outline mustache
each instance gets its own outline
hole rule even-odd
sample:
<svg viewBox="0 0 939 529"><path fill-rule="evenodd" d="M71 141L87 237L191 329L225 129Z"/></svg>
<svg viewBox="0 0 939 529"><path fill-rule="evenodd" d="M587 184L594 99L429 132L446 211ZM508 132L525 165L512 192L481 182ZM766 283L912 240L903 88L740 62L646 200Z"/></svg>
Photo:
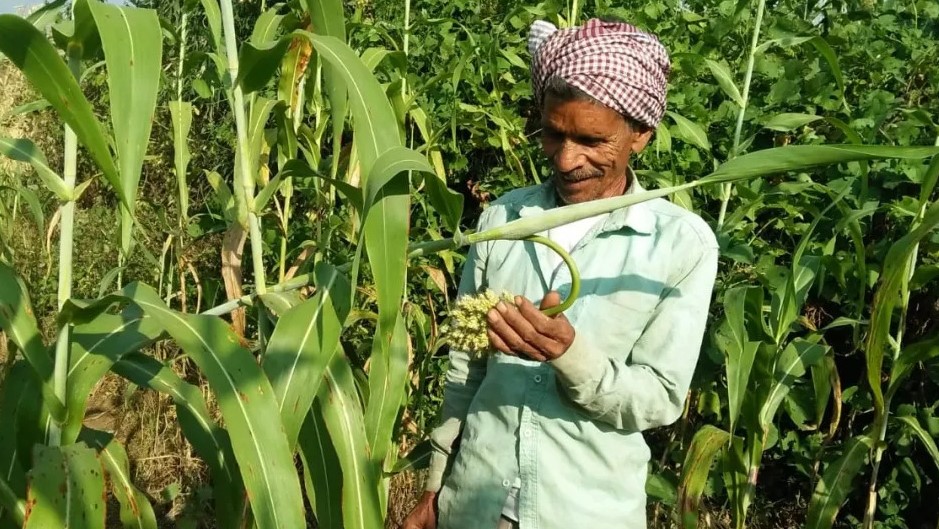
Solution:
<svg viewBox="0 0 939 529"><path fill-rule="evenodd" d="M598 178L604 175L602 171L594 169L580 169L575 171L565 172L557 171L555 172L558 179L568 182L577 182L593 178Z"/></svg>

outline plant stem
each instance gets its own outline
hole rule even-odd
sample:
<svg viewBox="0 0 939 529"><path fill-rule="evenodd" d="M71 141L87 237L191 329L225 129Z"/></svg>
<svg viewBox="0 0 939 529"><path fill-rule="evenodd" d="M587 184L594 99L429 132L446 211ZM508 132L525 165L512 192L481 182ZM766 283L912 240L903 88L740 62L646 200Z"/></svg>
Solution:
<svg viewBox="0 0 939 529"><path fill-rule="evenodd" d="M229 76L232 86L235 119L237 132L240 180L247 208L247 220L252 252L252 263L254 274L255 289L258 295L266 293L266 284L263 260L263 242L261 238L260 222L256 214L254 200L255 176L248 148L249 144L247 133L244 94L242 88L234 83L237 78L239 65L238 60L238 49L236 43L233 10L231 0L221 0L220 4L222 17ZM266 319L262 309L258 317L259 334L262 344L265 336Z"/></svg>
<svg viewBox="0 0 939 529"><path fill-rule="evenodd" d="M177 72L177 103L182 104L183 82L183 68L185 57L186 47L187 31L188 13L183 12L181 19L179 61ZM179 175L178 173L177 178L180 211L179 214L179 227L181 232L184 230L188 221L188 188L185 174Z"/></svg>
<svg viewBox="0 0 939 529"><path fill-rule="evenodd" d="M0 513L2 513L4 507L9 507L16 526L22 526L25 518L25 505L23 501L18 498L16 494L9 486L7 482L0 478Z"/></svg>
<svg viewBox="0 0 939 529"><path fill-rule="evenodd" d="M258 294L252 293L227 302L202 312L200 314L204 315L217 316L227 314L242 306L251 305ZM314 280L314 273L309 273L296 276L287 281L270 286L266 292L286 292L299 289L312 284ZM351 265L345 264L336 268L343 272L347 272Z"/></svg>
<svg viewBox="0 0 939 529"><path fill-rule="evenodd" d="M569 26L572 27L576 26L577 20L579 16L579 0L571 0L571 3L569 15Z"/></svg>
<svg viewBox="0 0 939 529"><path fill-rule="evenodd" d="M876 488L882 456L884 451L888 420L890 412L891 399L889 393L884 404L883 416L879 418L880 424L875 423L875 427L879 426L872 473L868 491L868 500L863 525L864 529L873 529L877 500ZM910 297L910 284L916 268L920 244L916 242L906 263L900 289L900 315L894 344L892 348L893 359L895 363L901 353L907 320ZM920 208L910 227L911 231L917 228L921 223L926 214L929 203L929 196L933 190L924 188L920 196L921 201ZM935 167L935 163L930 165L930 171ZM939 136L935 143L939 146Z"/></svg>
<svg viewBox="0 0 939 529"><path fill-rule="evenodd" d="M60 226L59 249L59 263L57 305L60 310L72 294L73 258L73 244L75 201L72 199L62 205ZM62 325L57 339L54 363L54 393L61 403L66 403L67 383L67 375L69 359L70 325ZM76 133L66 124L65 135L63 177L66 187L74 190L77 177L77 161L78 145ZM77 80L80 76L80 50L69 48L68 53L68 65L72 74ZM49 446L59 446L61 442L61 425L53 419L49 432Z"/></svg>
<svg viewBox="0 0 939 529"><path fill-rule="evenodd" d="M570 254L554 241L545 237L535 235L525 238L527 240L547 246L557 253L562 259L570 271L571 277L571 288L568 296L561 304L546 309L542 309L542 313L548 316L559 314L568 309L576 300L579 294L581 281L578 269Z"/></svg>
<svg viewBox="0 0 939 529"><path fill-rule="evenodd" d="M405 7L403 35L403 52L406 59L409 54L410 19L411 4L411 0L405 0ZM406 70L402 83L401 91L403 100L406 100L407 90L407 74Z"/></svg>
<svg viewBox="0 0 939 529"><path fill-rule="evenodd" d="M737 156L740 145L743 123L748 103L750 88L755 61L755 57L758 45L762 20L765 8L765 0L759 0L754 28L753 30L751 44L742 92L742 105L738 113L731 153L728 159L732 159ZM723 187L723 193L717 225L718 229L722 228L725 221L728 204L733 187L733 183L726 183Z"/></svg>

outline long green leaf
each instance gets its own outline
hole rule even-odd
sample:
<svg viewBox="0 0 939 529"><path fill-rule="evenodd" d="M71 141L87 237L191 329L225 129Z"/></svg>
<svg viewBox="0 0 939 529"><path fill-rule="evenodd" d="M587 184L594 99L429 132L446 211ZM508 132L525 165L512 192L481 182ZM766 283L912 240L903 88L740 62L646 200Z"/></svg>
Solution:
<svg viewBox="0 0 939 529"><path fill-rule="evenodd" d="M101 314L90 322L75 326L71 332L72 347L70 357L70 363L67 375L67 391L68 419L63 429L63 444L68 444L77 439L82 427L87 400L93 388L110 369L113 364L126 354L133 352L155 341L163 333L152 318L144 317L135 306L124 311L121 315Z"/></svg>
<svg viewBox="0 0 939 529"><path fill-rule="evenodd" d="M257 179L259 175L259 164L262 151L265 132L265 126L269 119L272 111L276 105L277 101L262 97L254 97L250 110L250 114L248 118L248 128L247 132L248 144L248 148L253 165L249 169L252 175ZM261 183L259 179L257 183Z"/></svg>
<svg viewBox="0 0 939 529"><path fill-rule="evenodd" d="M167 395L173 400L180 426L185 436L202 460L209 466L214 484L215 515L220 527L234 527L241 516L244 500L241 482L228 433L217 426L208 411L202 392L196 387L185 382L169 368L152 357L139 353L130 353L113 365L112 371L141 387L146 387Z"/></svg>
<svg viewBox="0 0 939 529"><path fill-rule="evenodd" d="M152 506L147 497L132 483L127 453L121 444L113 438L113 434L93 430L85 429L81 436L82 440L99 451L99 456L108 476L111 489L120 506L120 520L125 529L157 529L156 519Z"/></svg>
<svg viewBox="0 0 939 529"><path fill-rule="evenodd" d="M48 162L43 152L31 140L0 137L0 153L16 161L28 163L35 169L37 174L48 189L55 194L60 201L65 202L71 200L74 192L66 185L64 181L54 170L49 167Z"/></svg>
<svg viewBox="0 0 939 529"><path fill-rule="evenodd" d="M371 458L376 467L383 470L385 460L394 442L394 427L406 396L406 385L408 378L408 339L404 318L398 315L390 333L376 335L373 343L369 376L369 397L365 415L365 423Z"/></svg>
<svg viewBox="0 0 939 529"><path fill-rule="evenodd" d="M797 338L788 344L781 354L776 366L774 377L774 382L761 408L760 415L760 424L764 431L767 431L773 422L779 406L790 390L795 380L804 375L809 367L815 364L827 353L828 347L799 338Z"/></svg>
<svg viewBox="0 0 939 529"><path fill-rule="evenodd" d="M738 89L729 70L722 63L709 59L705 59L705 62L717 81L720 87L731 99L738 107L742 108L745 106L743 98Z"/></svg>
<svg viewBox="0 0 939 529"><path fill-rule="evenodd" d="M326 63L323 68L323 78L326 94L330 104L330 110L333 129L333 145L336 149L341 143L342 135L348 110L348 98L347 81L337 65ZM313 33L333 37L344 44L347 40L343 4L342 0L303 0L304 7L310 15L313 28ZM335 179L338 169L338 157L334 157L331 175Z"/></svg>
<svg viewBox="0 0 939 529"><path fill-rule="evenodd" d="M184 220L188 217L189 203L189 190L187 182L188 165L191 159L191 153L189 149L188 142L193 116L193 107L191 103L182 101L170 101L168 105L170 111L173 130L174 154L174 165L177 181L179 202L178 206L181 216Z"/></svg>
<svg viewBox="0 0 939 529"><path fill-rule="evenodd" d="M41 382L43 396L46 403L57 418L64 421L65 415L64 404L55 396L52 385L53 363L49 353L42 342L25 286L12 269L0 261L0 285L4 285L0 292L0 329L4 330L32 367Z"/></svg>
<svg viewBox="0 0 939 529"><path fill-rule="evenodd" d="M356 143L362 167L363 182L367 182L367 176L378 157L392 147L402 145L400 133L391 134L387 131L398 131L398 123L390 102L381 86L358 55L344 42L332 36L316 35L307 31L297 30L266 46L253 46L248 43L242 45L238 82L247 91L264 86L274 74L293 38L302 37L309 39L322 59L334 67L336 72L346 84L352 108L352 113L356 126Z"/></svg>
<svg viewBox="0 0 939 529"><path fill-rule="evenodd" d="M700 148L706 151L710 151L711 144L704 129L696 123L674 112L668 111L667 114L676 122L677 128L673 135L677 138Z"/></svg>
<svg viewBox="0 0 939 529"><path fill-rule="evenodd" d="M35 375L25 361L17 361L7 373L0 388L0 424L5 425L0 430L0 478L11 491L14 498L25 498L27 488L26 472L20 462L18 417L22 412L23 404L38 393L35 389ZM17 506L0 502L0 525L5 520L5 516L10 516L10 511L16 511ZM20 518L15 522L18 527L22 526L22 512L18 516L14 513L13 518Z"/></svg>
<svg viewBox="0 0 939 529"><path fill-rule="evenodd" d="M80 142L88 149L89 153L124 204L129 204L130 198L124 189L117 168L111 155L103 128L96 118L89 103L83 94L77 82L55 49L42 33L25 20L13 15L0 15L0 52L8 57L26 76L32 85L56 110L61 118L76 134Z"/></svg>
<svg viewBox="0 0 939 529"><path fill-rule="evenodd" d="M927 158L939 154L939 147L902 147L867 145L793 145L753 152L746 155L737 157L722 164L714 173L710 174L707 178L716 180L725 177L740 179L808 169L814 167L829 165L854 161L880 159L916 159Z"/></svg>
<svg viewBox="0 0 939 529"><path fill-rule="evenodd" d="M698 517L698 505L714 460L718 453L732 438L730 433L711 425L704 425L698 431L693 438L684 462L679 488L679 502L682 522L682 526L688 529L697 527Z"/></svg>
<svg viewBox="0 0 939 529"><path fill-rule="evenodd" d="M365 415L366 431L373 461L380 469L392 443L392 431L405 395L408 356L407 337L400 311L405 288L410 200L408 174L402 171L413 169L432 173L432 169L423 157L402 147L395 147L382 154L375 163L372 173L366 184L366 216L364 224L364 241L376 287L379 312L378 331L374 337L369 378L370 396Z"/></svg>
<svg viewBox="0 0 939 529"><path fill-rule="evenodd" d="M797 320L806 299L808 292L816 277L821 260L815 256L809 256L801 257L801 247L795 252L792 270L782 278L782 284L776 284L772 296L769 319L773 337L777 345L781 345L790 332L791 325Z"/></svg>
<svg viewBox="0 0 939 529"><path fill-rule="evenodd" d="M73 528L92 529L104 529L106 515L104 470L95 450L89 448L82 443L61 447L36 446L34 457L35 465L30 472L30 483L27 501L29 507L23 529Z"/></svg>
<svg viewBox="0 0 939 529"><path fill-rule="evenodd" d="M325 376L326 384L322 384L317 399L321 407L323 418L338 455L343 474L342 496L343 529L371 529L383 527L383 518L378 495L378 479L377 470L368 459L369 448L366 439L364 420L355 385L354 376L345 355L336 355L328 367Z"/></svg>
<svg viewBox="0 0 939 529"><path fill-rule="evenodd" d="M816 487L810 502L805 525L806 529L831 529L838 512L852 490L853 484L866 456L873 446L873 442L868 436L859 436L850 440L841 456L836 460L828 465Z"/></svg>
<svg viewBox="0 0 939 529"><path fill-rule="evenodd" d="M905 426L909 428L922 443L939 470L939 448L937 448L936 442L933 438L921 425L919 421L916 417L907 415L901 415L896 418L902 422Z"/></svg>
<svg viewBox="0 0 939 529"><path fill-rule="evenodd" d="M265 373L271 382L289 445L294 446L308 411L319 389L326 367L339 349L342 326L351 309L350 290L347 280L335 268L320 262L315 269L316 296L291 309L281 316L267 346L262 365Z"/></svg>
<svg viewBox="0 0 939 529"><path fill-rule="evenodd" d="M471 244L496 239L521 239L551 228L646 201L698 187L742 180L844 162L885 158L914 159L925 158L939 154L939 147L901 147L845 145L824 146L790 146L763 150L737 157L723 164L714 172L698 180L681 185L560 207L540 215L515 220L487 231L468 235L464 241ZM454 240L421 244L413 245L410 256L424 255L427 247L454 247Z"/></svg>
<svg viewBox="0 0 939 529"><path fill-rule="evenodd" d="M38 29L44 31L59 15L66 7L67 0L54 0L43 5L38 9L32 12L26 19Z"/></svg>
<svg viewBox="0 0 939 529"><path fill-rule="evenodd" d="M891 399L897 390L901 388L903 383L912 371L915 366L920 363L928 363L933 361L939 357L939 337L933 337L904 347L897 359L891 366L890 378L886 394L886 399Z"/></svg>
<svg viewBox="0 0 939 529"><path fill-rule="evenodd" d="M219 406L231 436L232 445L259 528L303 527L304 522L302 496L290 449L283 428L271 385L249 351L242 346L227 324L217 317L183 314L168 309L156 292L149 287L134 283L125 289L128 298L138 305L165 329L202 370L218 398Z"/></svg>
<svg viewBox="0 0 939 529"><path fill-rule="evenodd" d="M815 48L817 53L827 62L835 79L842 97L842 102L845 108L848 109L847 103L844 99L845 89L845 85L842 71L836 54L829 44L820 36L788 36L766 41L757 48L757 52L761 53L772 46L777 45L784 47L794 46L809 43Z"/></svg>
<svg viewBox="0 0 939 529"><path fill-rule="evenodd" d="M217 0L199 0L205 13L210 32L212 39L213 49L216 54L224 56L224 49L222 31L221 11Z"/></svg>
<svg viewBox="0 0 939 529"><path fill-rule="evenodd" d="M307 497L315 515L318 527L324 529L344 529L342 522L343 488L344 481L342 468L335 447L323 418L322 399L316 399L307 415L300 432L298 445L304 468Z"/></svg>
<svg viewBox="0 0 939 529"><path fill-rule="evenodd" d="M391 133L398 130L398 124L390 102L381 86L362 61L349 46L337 38L330 36L314 35L307 32L298 32L307 36L322 59L335 67L336 71L346 83L352 108L352 114L356 127L356 142L358 153L362 166L363 182L367 184L367 178L378 157L392 147L403 145L399 133Z"/></svg>
<svg viewBox="0 0 939 529"><path fill-rule="evenodd" d="M108 72L107 79L109 90L110 111L122 188L127 197L127 209L121 213L121 251L126 257L131 250L133 221L138 187L144 158L149 142L159 88L162 63L162 30L156 12L152 10L110 5L94 0L87 0L89 9L97 27L101 40Z"/></svg>
<svg viewBox="0 0 939 529"><path fill-rule="evenodd" d="M280 26L284 18L284 15L279 14L280 7L274 7L263 12L256 20L249 42L256 46L261 46L275 40L280 29Z"/></svg>
<svg viewBox="0 0 939 529"><path fill-rule="evenodd" d="M881 383L883 360L889 336L893 311L900 299L900 287L906 273L906 263L919 242L933 232L939 224L939 201L931 205L923 218L922 223L891 246L884 261L881 283L875 294L870 321L870 326L865 351L867 363L867 379L874 398L875 411L879 420L885 420L885 403Z"/></svg>
<svg viewBox="0 0 939 529"><path fill-rule="evenodd" d="M739 287L726 291L724 298L725 319L715 335L715 340L718 346L726 355L727 384L730 428L729 433L734 433L739 415L749 384L750 374L760 341L749 341L746 325L746 316L745 312L749 287Z"/></svg>
<svg viewBox="0 0 939 529"><path fill-rule="evenodd" d="M773 116L762 125L768 129L783 132L788 132L822 119L824 117L813 114L795 113L783 113Z"/></svg>

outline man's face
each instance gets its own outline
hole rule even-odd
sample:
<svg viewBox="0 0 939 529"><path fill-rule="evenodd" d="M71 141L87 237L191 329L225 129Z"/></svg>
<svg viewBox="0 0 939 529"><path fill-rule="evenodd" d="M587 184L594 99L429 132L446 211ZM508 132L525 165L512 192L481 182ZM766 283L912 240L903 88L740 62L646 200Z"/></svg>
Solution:
<svg viewBox="0 0 939 529"><path fill-rule="evenodd" d="M625 191L628 161L631 154L642 150L651 138L652 131L633 130L624 118L612 109L593 102L580 100L560 100L549 94L544 101L542 122L543 130L542 145L555 170L556 189L560 198L566 205L619 195Z"/></svg>

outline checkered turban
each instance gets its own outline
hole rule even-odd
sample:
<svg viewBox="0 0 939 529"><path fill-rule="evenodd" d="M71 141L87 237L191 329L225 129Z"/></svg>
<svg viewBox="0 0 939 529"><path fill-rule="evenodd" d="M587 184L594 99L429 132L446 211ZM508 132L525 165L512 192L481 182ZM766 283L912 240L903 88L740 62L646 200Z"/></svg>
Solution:
<svg viewBox="0 0 939 529"><path fill-rule="evenodd" d="M535 96L539 104L543 101L545 85L550 77L557 76L619 113L630 117L654 129L663 116L665 108L667 80L670 69L670 63L667 51L655 36L629 24L590 19L584 26L560 30L549 22L537 21L531 26L528 48L533 59L532 74Z"/></svg>

